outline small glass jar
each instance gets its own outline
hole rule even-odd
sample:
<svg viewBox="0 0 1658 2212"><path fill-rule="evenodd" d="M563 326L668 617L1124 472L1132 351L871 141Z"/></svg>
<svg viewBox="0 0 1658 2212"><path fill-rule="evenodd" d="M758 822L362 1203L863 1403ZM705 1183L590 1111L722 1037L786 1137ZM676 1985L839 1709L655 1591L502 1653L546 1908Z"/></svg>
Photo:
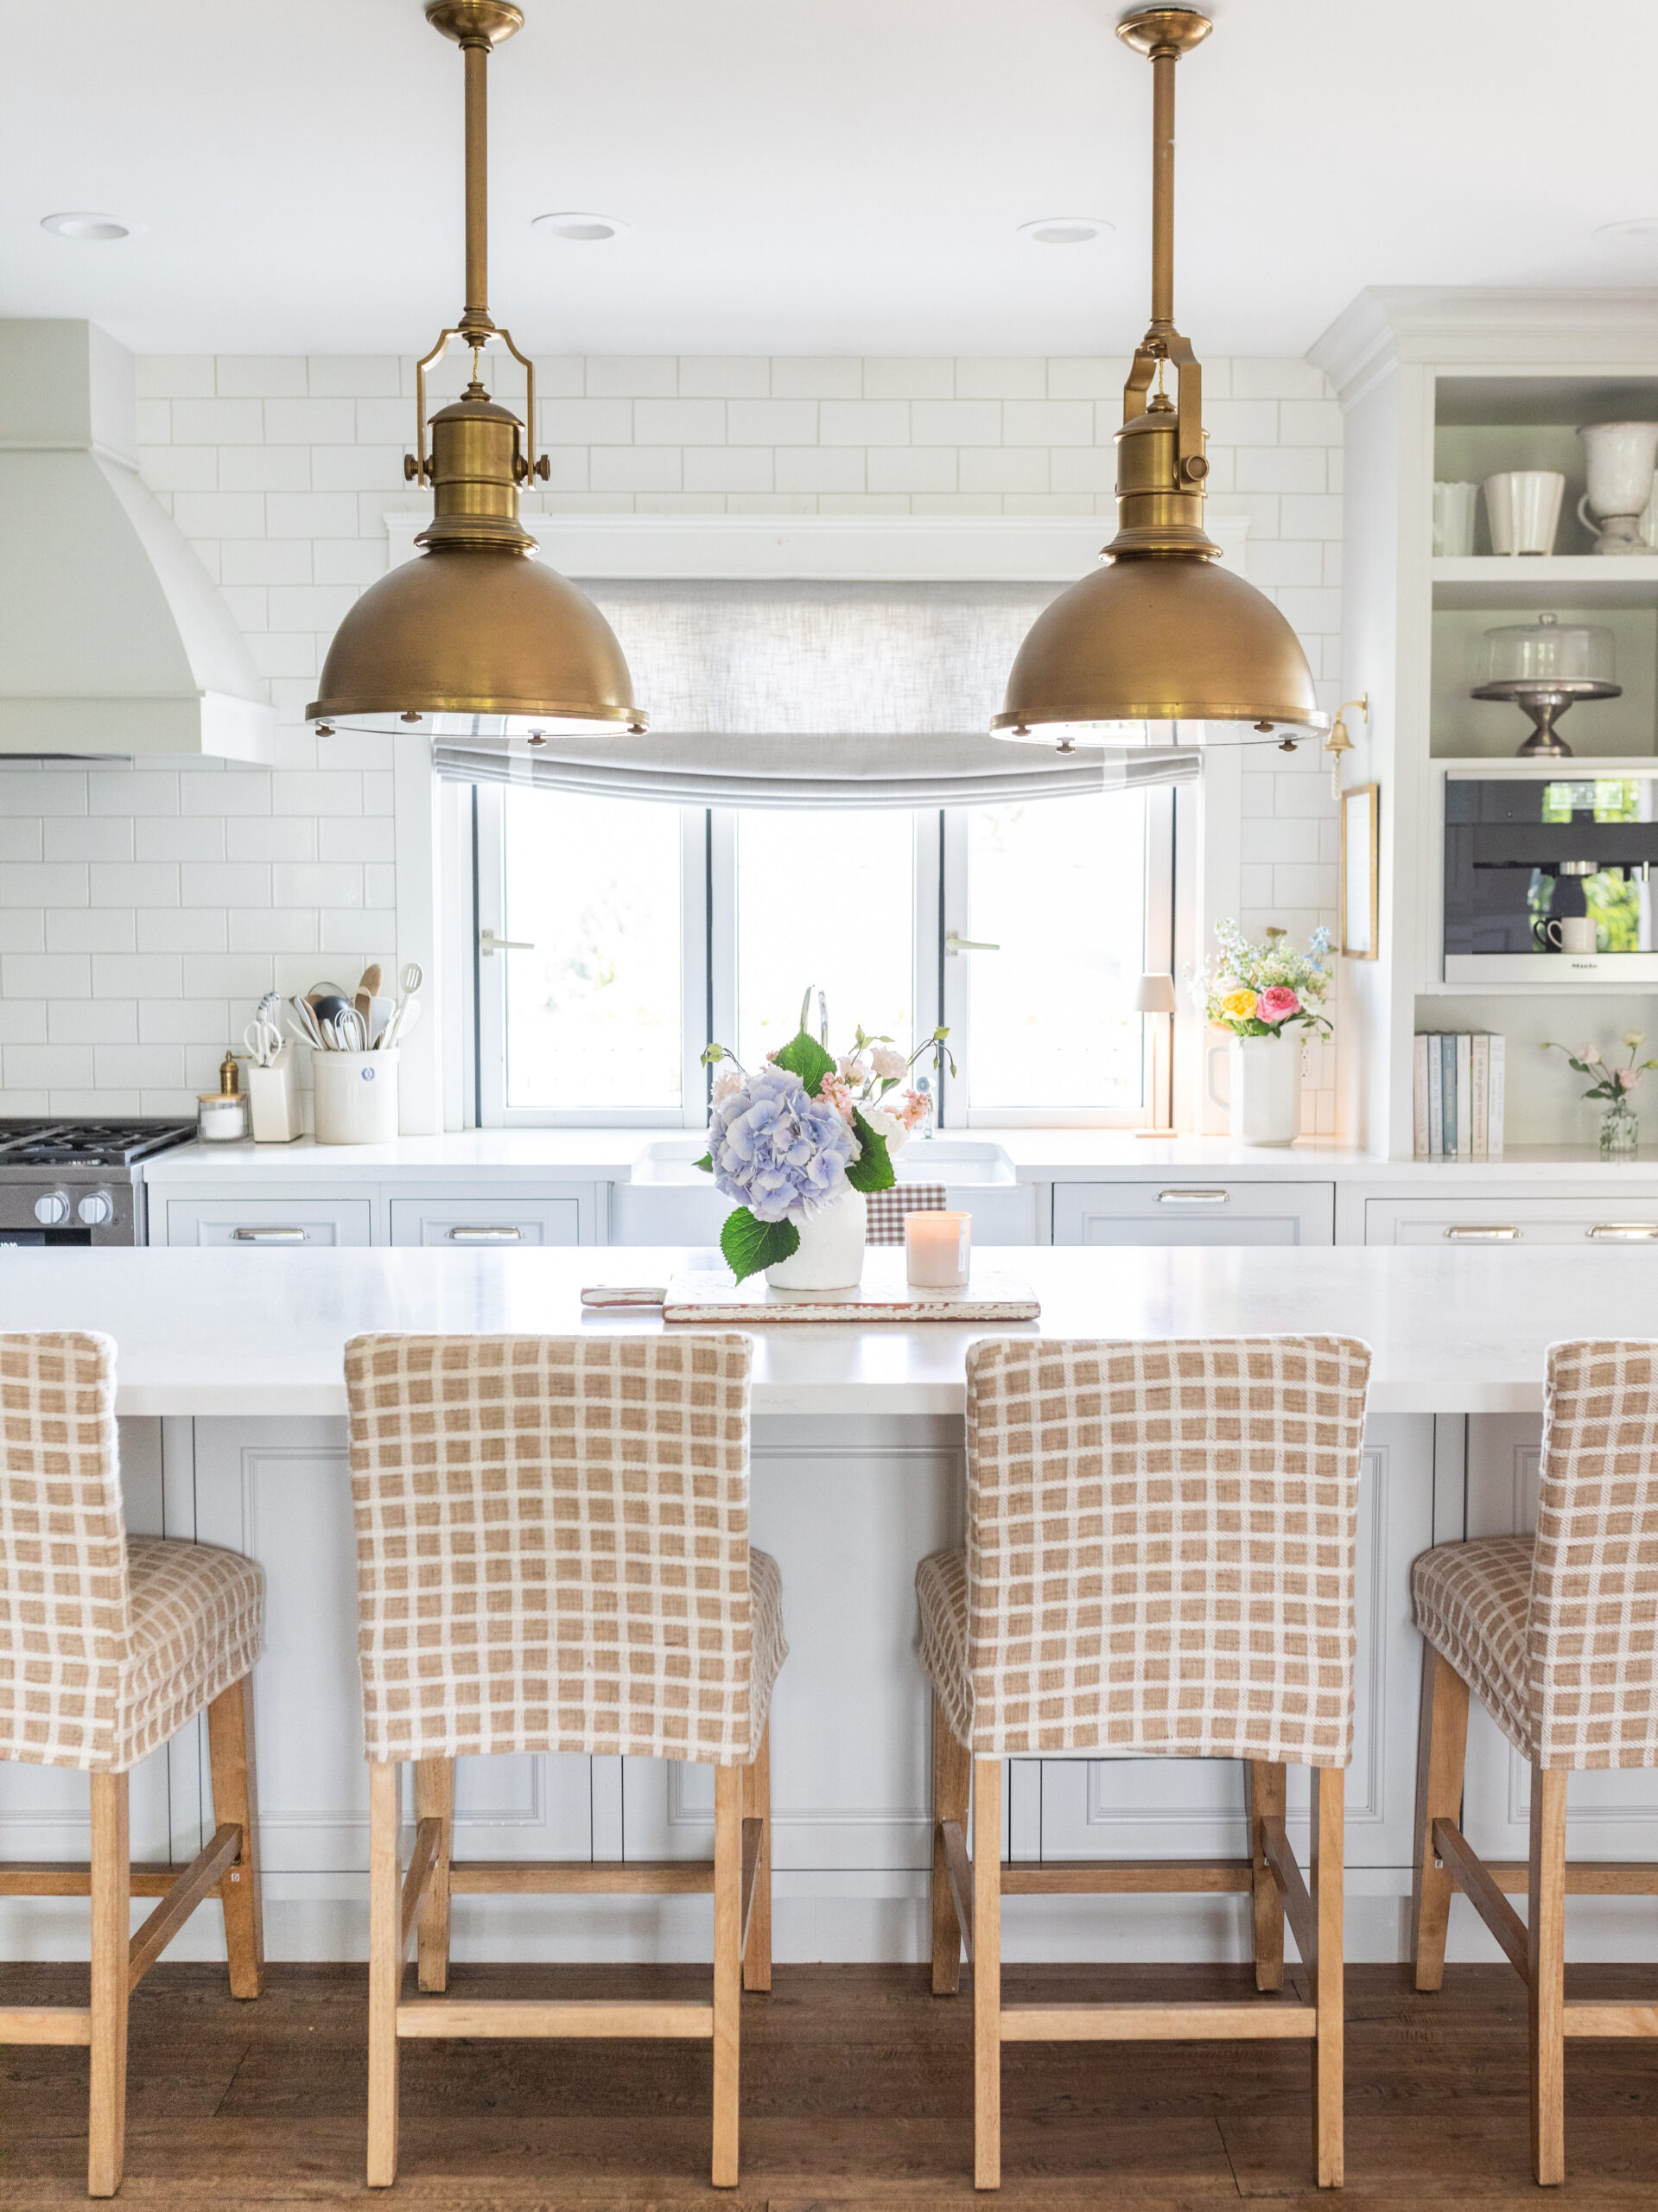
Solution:
<svg viewBox="0 0 1658 2212"><path fill-rule="evenodd" d="M1600 1124L1599 1151L1601 1159L1613 1160L1634 1160L1637 1155L1639 1135L1639 1119L1635 1109L1627 1097L1619 1097L1610 1102L1605 1108Z"/></svg>
<svg viewBox="0 0 1658 2212"><path fill-rule="evenodd" d="M238 1090L198 1095L198 1136L203 1142L233 1142L245 1139L249 1135L248 1097Z"/></svg>

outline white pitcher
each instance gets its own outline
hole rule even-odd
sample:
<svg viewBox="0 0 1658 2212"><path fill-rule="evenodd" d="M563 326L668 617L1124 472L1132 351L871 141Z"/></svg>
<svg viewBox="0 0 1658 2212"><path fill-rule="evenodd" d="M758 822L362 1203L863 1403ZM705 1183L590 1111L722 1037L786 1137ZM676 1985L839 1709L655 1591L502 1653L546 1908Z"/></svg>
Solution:
<svg viewBox="0 0 1658 2212"><path fill-rule="evenodd" d="M1597 540L1595 550L1601 554L1641 555L1654 550L1642 537L1636 524L1652 494L1654 467L1658 464L1658 422L1622 422L1581 426L1577 432L1585 448L1588 487L1577 504L1579 520Z"/></svg>
<svg viewBox="0 0 1658 2212"><path fill-rule="evenodd" d="M1230 1136L1236 1141L1261 1146L1288 1146L1299 1135L1302 1048L1299 1039L1286 1033L1273 1037L1232 1037L1227 1044L1210 1046L1206 1058L1206 1082L1210 1102L1229 1110ZM1223 1097L1215 1088L1215 1061L1223 1054L1227 1055L1229 1071L1228 1091Z"/></svg>

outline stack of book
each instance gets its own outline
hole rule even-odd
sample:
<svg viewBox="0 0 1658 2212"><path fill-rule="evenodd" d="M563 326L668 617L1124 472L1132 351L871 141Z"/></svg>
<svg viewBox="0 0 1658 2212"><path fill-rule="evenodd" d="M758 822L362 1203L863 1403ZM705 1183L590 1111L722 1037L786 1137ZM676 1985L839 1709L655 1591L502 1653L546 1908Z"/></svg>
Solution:
<svg viewBox="0 0 1658 2212"><path fill-rule="evenodd" d="M1413 1065L1413 1154L1418 1158L1483 1159L1502 1157L1503 1147L1505 1075L1505 1039L1497 1034L1439 1033L1415 1036Z"/></svg>

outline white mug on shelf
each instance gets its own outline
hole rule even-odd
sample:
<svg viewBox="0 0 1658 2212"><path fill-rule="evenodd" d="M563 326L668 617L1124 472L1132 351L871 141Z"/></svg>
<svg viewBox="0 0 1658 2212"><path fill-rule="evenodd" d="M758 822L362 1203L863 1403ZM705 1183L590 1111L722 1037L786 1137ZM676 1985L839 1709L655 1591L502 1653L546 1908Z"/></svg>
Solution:
<svg viewBox="0 0 1658 2212"><path fill-rule="evenodd" d="M1485 479L1483 486L1493 552L1501 556L1547 556L1553 553L1566 484L1565 474L1543 469L1501 472Z"/></svg>
<svg viewBox="0 0 1658 2212"><path fill-rule="evenodd" d="M1432 486L1432 554L1437 557L1466 557L1474 552L1476 507L1479 486L1472 482L1436 480Z"/></svg>
<svg viewBox="0 0 1658 2212"><path fill-rule="evenodd" d="M1541 934L1550 946L1567 954L1592 954L1598 950L1598 926L1593 917L1551 918L1541 924Z"/></svg>
<svg viewBox="0 0 1658 2212"><path fill-rule="evenodd" d="M395 1049L372 1052L318 1052L313 1054L314 1091L314 1139L318 1145L382 1144L395 1141L398 1134L397 1070L399 1055Z"/></svg>

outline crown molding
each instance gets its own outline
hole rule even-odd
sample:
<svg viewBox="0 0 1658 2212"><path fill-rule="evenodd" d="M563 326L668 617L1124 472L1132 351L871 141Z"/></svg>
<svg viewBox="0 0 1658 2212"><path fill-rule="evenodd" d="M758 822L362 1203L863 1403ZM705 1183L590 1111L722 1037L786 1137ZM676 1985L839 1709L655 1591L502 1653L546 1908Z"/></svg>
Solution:
<svg viewBox="0 0 1658 2212"><path fill-rule="evenodd" d="M1382 373L1399 364L1596 371L1624 368L1658 371L1658 289L1375 287L1361 291L1310 347L1305 358L1328 377L1344 405L1350 405Z"/></svg>

